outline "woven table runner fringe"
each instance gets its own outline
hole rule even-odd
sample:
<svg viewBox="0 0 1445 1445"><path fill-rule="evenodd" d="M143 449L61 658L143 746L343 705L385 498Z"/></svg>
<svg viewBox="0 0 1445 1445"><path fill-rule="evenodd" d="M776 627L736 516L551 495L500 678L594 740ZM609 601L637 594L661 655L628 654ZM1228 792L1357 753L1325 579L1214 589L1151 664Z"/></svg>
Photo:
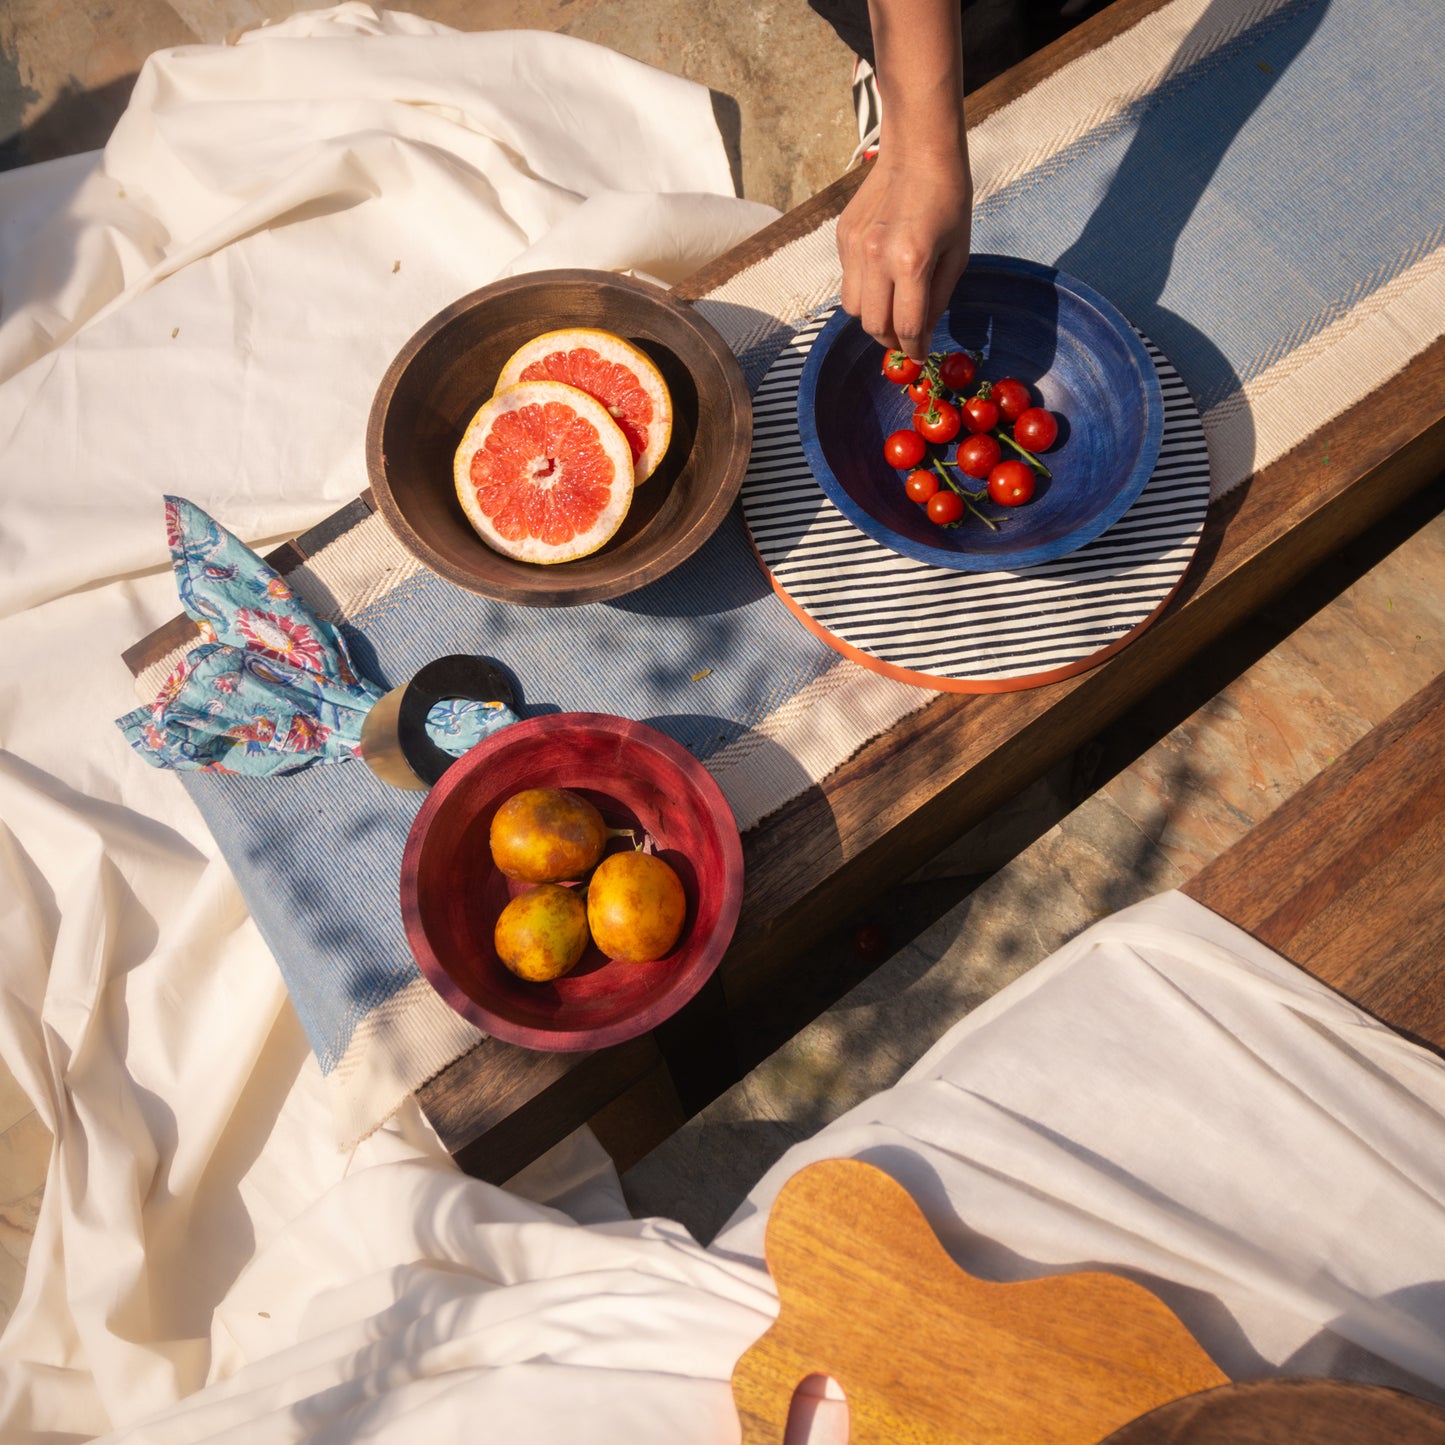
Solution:
<svg viewBox="0 0 1445 1445"><path fill-rule="evenodd" d="M1293 449L1324 424L1363 399L1435 341L1445 327L1445 246L1440 247L1363 299L1353 309L1297 347L1201 416L1211 455L1212 496L1217 499Z"/></svg>
<svg viewBox="0 0 1445 1445"><path fill-rule="evenodd" d="M413 1093L453 1061L468 1052L486 1036L456 1013L421 976L369 1011L357 1025L339 1062L325 1077L338 1139L347 1148L369 1135Z"/></svg>

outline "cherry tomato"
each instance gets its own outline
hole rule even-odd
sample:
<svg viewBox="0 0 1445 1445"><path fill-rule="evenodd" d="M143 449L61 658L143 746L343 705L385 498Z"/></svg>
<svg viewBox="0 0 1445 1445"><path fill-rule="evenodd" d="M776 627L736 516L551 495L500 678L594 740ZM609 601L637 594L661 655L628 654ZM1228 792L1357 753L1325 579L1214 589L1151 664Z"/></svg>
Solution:
<svg viewBox="0 0 1445 1445"><path fill-rule="evenodd" d="M927 516L929 521L939 525L946 525L956 521L963 516L964 506L961 496L950 490L940 490L927 502Z"/></svg>
<svg viewBox="0 0 1445 1445"><path fill-rule="evenodd" d="M939 482L935 473L924 468L911 472L905 482L905 492L909 499L920 504L926 503L939 490Z"/></svg>
<svg viewBox="0 0 1445 1445"><path fill-rule="evenodd" d="M921 375L918 379L907 386L907 394L917 406L926 406L932 391L932 381L926 377Z"/></svg>
<svg viewBox="0 0 1445 1445"><path fill-rule="evenodd" d="M906 385L916 380L923 370L922 364L910 358L902 351L887 351L882 364L882 373L888 381Z"/></svg>
<svg viewBox="0 0 1445 1445"><path fill-rule="evenodd" d="M909 470L917 466L923 458L926 449L923 438L913 429L902 429L890 435L884 443L884 455L888 465L899 470Z"/></svg>
<svg viewBox="0 0 1445 1445"><path fill-rule="evenodd" d="M1034 493L1034 473L1023 461L1011 460L1002 462L993 468L988 477L988 491L992 500L1003 506L1016 506L1028 502Z"/></svg>
<svg viewBox="0 0 1445 1445"><path fill-rule="evenodd" d="M1000 445L994 437L984 434L972 434L959 444L955 459L960 469L967 475L975 479L984 479L1001 460L1002 454Z"/></svg>
<svg viewBox="0 0 1445 1445"><path fill-rule="evenodd" d="M953 391L962 391L972 384L976 373L976 366L972 357L966 352L956 351L946 355L939 365L940 378L944 386Z"/></svg>
<svg viewBox="0 0 1445 1445"><path fill-rule="evenodd" d="M930 407L921 408L914 413L913 428L928 442L943 444L952 440L958 433L962 424L958 408L945 401L932 399Z"/></svg>
<svg viewBox="0 0 1445 1445"><path fill-rule="evenodd" d="M1014 378L1005 378L993 384L991 391L991 399L995 401L1003 418L1008 421L1013 422L1032 405L1031 395L1026 385Z"/></svg>
<svg viewBox="0 0 1445 1445"><path fill-rule="evenodd" d="M1031 407L1023 412L1015 421L1013 431L1014 438L1028 451L1036 453L1049 450L1058 437L1058 424L1053 415L1046 410Z"/></svg>
<svg viewBox="0 0 1445 1445"><path fill-rule="evenodd" d="M997 403L989 398L973 397L963 402L963 423L972 433L986 433L991 431L998 425L1000 412Z"/></svg>

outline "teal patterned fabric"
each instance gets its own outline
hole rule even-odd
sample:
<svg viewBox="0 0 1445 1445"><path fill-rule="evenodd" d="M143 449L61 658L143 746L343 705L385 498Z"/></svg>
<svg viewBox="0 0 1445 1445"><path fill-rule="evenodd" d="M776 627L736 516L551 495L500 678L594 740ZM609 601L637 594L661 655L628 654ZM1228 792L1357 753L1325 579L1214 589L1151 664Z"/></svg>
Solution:
<svg viewBox="0 0 1445 1445"><path fill-rule="evenodd" d="M154 702L116 720L131 746L154 767L264 776L291 772L317 763L344 761L357 756L363 721L384 690L357 672L341 631L315 616L277 572L206 513L185 498L165 498L166 527L181 604L200 629L201 638L166 681ZM438 745L456 757L517 718L503 703L451 699L438 703L428 715L427 730Z"/></svg>

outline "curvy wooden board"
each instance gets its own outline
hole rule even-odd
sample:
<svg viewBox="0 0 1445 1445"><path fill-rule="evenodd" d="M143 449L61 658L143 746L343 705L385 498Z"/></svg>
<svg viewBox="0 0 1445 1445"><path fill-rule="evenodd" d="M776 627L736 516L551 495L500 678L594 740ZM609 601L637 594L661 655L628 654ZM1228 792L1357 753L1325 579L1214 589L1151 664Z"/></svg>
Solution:
<svg viewBox="0 0 1445 1445"><path fill-rule="evenodd" d="M1091 1445L1159 1405L1229 1382L1168 1307L1149 1291L1115 1274L1084 1272L1003 1284L976 1279L952 1262L908 1192L883 1171L856 1159L815 1162L789 1179L774 1204L766 1234L766 1257L782 1302L778 1320L739 1360L731 1380L745 1445L780 1445L796 1387L811 1374L829 1375L844 1389L849 1413L850 1445L948 1445L1027 1441L1032 1445Z"/></svg>

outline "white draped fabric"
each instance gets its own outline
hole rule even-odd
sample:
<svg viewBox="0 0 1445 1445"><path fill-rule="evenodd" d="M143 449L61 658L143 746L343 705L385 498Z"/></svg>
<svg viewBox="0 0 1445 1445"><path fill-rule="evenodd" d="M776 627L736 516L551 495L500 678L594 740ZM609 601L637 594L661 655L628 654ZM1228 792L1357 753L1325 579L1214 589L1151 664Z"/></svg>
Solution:
<svg viewBox="0 0 1445 1445"><path fill-rule="evenodd" d="M959 1264L983 1278L1014 1281L1081 1267L1118 1269L1158 1292L1232 1378L1332 1374L1445 1396L1445 1065L1368 1018L1181 894L1167 894L1098 925L953 1027L900 1081L793 1150L766 1176L707 1251L668 1221L619 1218L603 1172L589 1173L581 1145L548 1183L584 1222L467 1178L425 1151L360 1168L322 1191L264 1244L214 1314L210 1387L115 1439L161 1445L214 1441L459 1439L465 1432L532 1445L734 1445L739 1436L728 1384L732 1365L777 1311L761 1256L767 1207L785 1178L812 1159L853 1155L885 1168L908 1187ZM843 1408L817 1400L794 1440L843 1445Z"/></svg>
<svg viewBox="0 0 1445 1445"><path fill-rule="evenodd" d="M0 1051L56 1139L23 1299L0 1347L0 1439L91 1437L197 1390L212 1373L211 1314L252 1252L349 1169L414 1152L400 1124L348 1159L329 1141L329 1108L279 976L207 831L175 778L131 755L111 721L136 701L120 652L179 610L165 545L161 495L187 495L256 546L320 521L366 486L362 439L372 394L393 354L421 323L457 297L502 275L560 265L632 270L669 282L692 271L776 214L736 197L707 90L586 43L542 32L463 33L352 2L252 33L235 46L191 47L152 56L107 150L0 175Z"/></svg>

